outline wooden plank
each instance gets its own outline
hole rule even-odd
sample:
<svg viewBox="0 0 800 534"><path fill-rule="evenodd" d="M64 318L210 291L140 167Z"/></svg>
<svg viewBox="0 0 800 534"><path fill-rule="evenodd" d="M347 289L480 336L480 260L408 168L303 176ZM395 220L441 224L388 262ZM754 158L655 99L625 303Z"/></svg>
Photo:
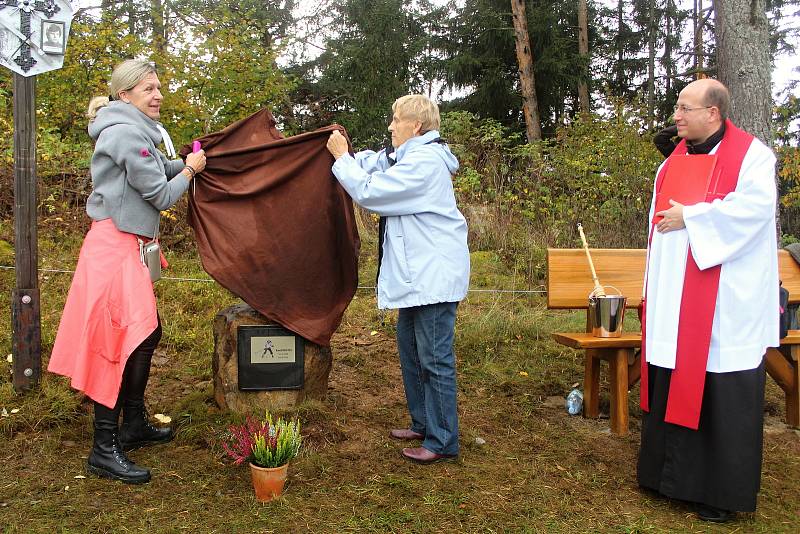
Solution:
<svg viewBox="0 0 800 534"><path fill-rule="evenodd" d="M778 250L779 276L783 286L790 292L789 303L800 303L800 267L797 263L786 250Z"/></svg>
<svg viewBox="0 0 800 534"><path fill-rule="evenodd" d="M765 363L767 372L785 392L786 416L786 421L788 425L795 427L800 426L800 362L794 361L790 361L779 351L773 348L769 348L765 357ZM800 347L792 346L793 352L800 351Z"/></svg>
<svg viewBox="0 0 800 534"><path fill-rule="evenodd" d="M576 332L574 333L551 333L554 340L563 345L578 349L595 348L640 348L641 342L641 332L629 333L623 332L619 338L602 338L596 337L588 332ZM789 346L800 345L800 330L790 330L788 336L780 340L782 347ZM798 355L794 352L790 358L797 362Z"/></svg>
<svg viewBox="0 0 800 534"><path fill-rule="evenodd" d="M548 249L548 307L555 309L579 309L588 307L588 296L593 288L592 276L585 253L582 249ZM591 251L592 257L600 283L616 287L627 299L627 307L637 307L641 300L646 254L645 249L596 249Z"/></svg>
<svg viewBox="0 0 800 534"><path fill-rule="evenodd" d="M578 349L606 349L629 348L639 348L641 344L641 333L622 333L620 337L616 338L603 338L595 337L590 333L581 332L579 333L555 333L551 334L555 341L563 345Z"/></svg>
<svg viewBox="0 0 800 534"><path fill-rule="evenodd" d="M789 330L786 337L781 339L780 342L781 346L785 346L800 345L800 330ZM791 358L797 361L797 354L792 354Z"/></svg>
<svg viewBox="0 0 800 534"><path fill-rule="evenodd" d="M784 391L788 393L793 388L792 379L792 365L776 348L768 348L765 357L765 364L767 372Z"/></svg>
<svg viewBox="0 0 800 534"><path fill-rule="evenodd" d="M628 362L629 354L633 349L617 349L609 361L610 375L610 395L611 399L610 408L610 422L611 430L614 434L622 436L627 434L629 417L628 408Z"/></svg>
<svg viewBox="0 0 800 534"><path fill-rule="evenodd" d="M13 359L12 370L12 383L17 392L28 390L38 383L41 371L40 314L38 283L38 258L36 176L36 131L35 98L36 76L24 77L14 73L14 93L13 97L14 119L14 213L16 289L13 293L12 312L13 335L12 346Z"/></svg>
<svg viewBox="0 0 800 534"><path fill-rule="evenodd" d="M588 307L588 296L593 287L590 269L583 249L547 249L548 271L548 309L581 309ZM628 308L639 307L642 292L646 257L646 249L596 249L591 252L600 284L616 286L628 299L627 304ZM778 253L779 275L784 287L790 292L790 303L800 303L800 267L787 251L781 249Z"/></svg>

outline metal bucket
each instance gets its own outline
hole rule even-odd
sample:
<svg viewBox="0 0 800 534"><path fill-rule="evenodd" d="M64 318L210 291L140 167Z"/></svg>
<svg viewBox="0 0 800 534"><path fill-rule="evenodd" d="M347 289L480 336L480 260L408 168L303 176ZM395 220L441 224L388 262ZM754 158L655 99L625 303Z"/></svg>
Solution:
<svg viewBox="0 0 800 534"><path fill-rule="evenodd" d="M589 321L593 337L610 338L621 337L626 302L627 298L621 295L618 289L611 286L604 286L616 290L618 294L614 295L598 296L594 294L594 290L589 296Z"/></svg>

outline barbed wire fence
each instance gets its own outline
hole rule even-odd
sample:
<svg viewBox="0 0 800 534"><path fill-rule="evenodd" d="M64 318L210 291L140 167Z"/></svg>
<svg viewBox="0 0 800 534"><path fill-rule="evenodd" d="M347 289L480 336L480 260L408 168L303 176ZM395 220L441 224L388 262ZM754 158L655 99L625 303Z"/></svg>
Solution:
<svg viewBox="0 0 800 534"><path fill-rule="evenodd" d="M541 294L543 295L547 293L547 289L532 289L528 290L495 288L471 288L467 291L471 293L485 293L508 294ZM164 281L181 282L217 283L213 278L200 278L172 277L162 276L160 280ZM74 274L74 270L41 268L37 270L41 273ZM357 286L357 290L366 290L375 291L376 286ZM15 266L0 266L0 270L15 270ZM537 286L542 288L545 286Z"/></svg>

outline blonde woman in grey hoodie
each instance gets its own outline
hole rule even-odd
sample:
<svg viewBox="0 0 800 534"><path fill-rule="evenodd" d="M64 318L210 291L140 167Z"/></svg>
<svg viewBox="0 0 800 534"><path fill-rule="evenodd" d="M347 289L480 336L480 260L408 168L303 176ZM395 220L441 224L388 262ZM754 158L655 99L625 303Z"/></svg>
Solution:
<svg viewBox="0 0 800 534"><path fill-rule="evenodd" d="M109 97L95 97L89 104L89 134L96 141L91 163L92 191L87 200L87 213L93 222L83 244L48 367L51 372L70 377L72 386L94 400L95 414L93 447L87 462L89 471L100 476L136 484L150 481L150 470L137 465L127 457L126 451L148 445L170 441L174 435L171 428L155 428L150 422L144 403L144 393L149 375L151 359L162 332L150 275L140 253L141 244L157 239L161 211L170 208L185 193L196 173L204 170L206 159L203 150L188 155L185 163L179 159L169 159L157 148L163 141L168 152L174 152L169 136L158 121L162 102L161 86L154 65L142 60L127 60L118 65L112 74Z"/></svg>

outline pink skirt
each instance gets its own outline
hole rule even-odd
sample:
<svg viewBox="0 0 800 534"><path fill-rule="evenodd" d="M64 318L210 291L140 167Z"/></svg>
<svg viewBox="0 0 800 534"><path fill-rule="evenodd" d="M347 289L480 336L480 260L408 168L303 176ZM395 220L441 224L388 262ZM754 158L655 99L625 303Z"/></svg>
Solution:
<svg viewBox="0 0 800 534"><path fill-rule="evenodd" d="M48 367L50 372L70 377L72 387L83 392L93 400L111 408L116 404L126 363L129 356L157 327L157 312L155 296L147 268L141 263L137 236L117 230L111 219L93 222L83 242L76 269L67 298Z"/></svg>

